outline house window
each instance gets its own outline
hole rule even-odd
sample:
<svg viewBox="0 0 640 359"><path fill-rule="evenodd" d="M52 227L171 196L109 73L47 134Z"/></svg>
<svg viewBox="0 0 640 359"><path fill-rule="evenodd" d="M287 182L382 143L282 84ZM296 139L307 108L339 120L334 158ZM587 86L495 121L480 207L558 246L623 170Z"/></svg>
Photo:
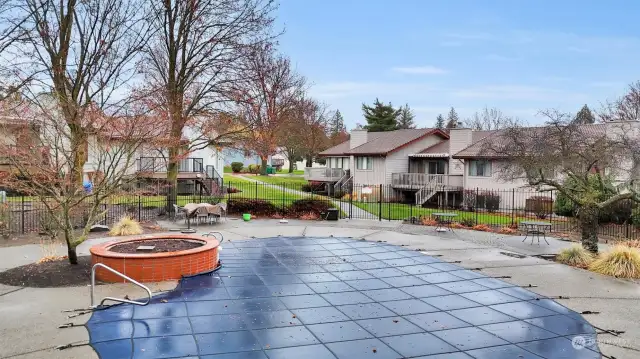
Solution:
<svg viewBox="0 0 640 359"><path fill-rule="evenodd" d="M471 160L469 163L469 176L487 177L491 177L492 174L491 169L491 162L484 160Z"/></svg>
<svg viewBox="0 0 640 359"><path fill-rule="evenodd" d="M444 161L430 161L429 163L428 161L428 166L427 173L430 174L445 174L446 162Z"/></svg>
<svg viewBox="0 0 640 359"><path fill-rule="evenodd" d="M359 170L372 170L373 165L372 167L373 159L370 157L357 157L356 160L356 168Z"/></svg>

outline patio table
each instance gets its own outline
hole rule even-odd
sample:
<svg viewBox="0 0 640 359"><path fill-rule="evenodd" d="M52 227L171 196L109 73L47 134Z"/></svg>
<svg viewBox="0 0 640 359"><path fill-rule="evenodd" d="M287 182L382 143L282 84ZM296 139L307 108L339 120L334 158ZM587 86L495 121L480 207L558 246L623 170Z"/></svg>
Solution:
<svg viewBox="0 0 640 359"><path fill-rule="evenodd" d="M436 230L440 232L445 231L448 227L453 233L453 229L451 225L453 222L453 218L454 218L458 215L455 213L432 213L432 215L435 219L437 223Z"/></svg>
<svg viewBox="0 0 640 359"><path fill-rule="evenodd" d="M530 233L532 235L531 244L532 245L535 237L537 236L538 244L540 244L540 235L542 234L545 242L549 245L549 243L546 239L546 232L550 232L552 225L550 222L532 221L522 221L521 224L525 226L526 235L522 242L525 242L527 238Z"/></svg>

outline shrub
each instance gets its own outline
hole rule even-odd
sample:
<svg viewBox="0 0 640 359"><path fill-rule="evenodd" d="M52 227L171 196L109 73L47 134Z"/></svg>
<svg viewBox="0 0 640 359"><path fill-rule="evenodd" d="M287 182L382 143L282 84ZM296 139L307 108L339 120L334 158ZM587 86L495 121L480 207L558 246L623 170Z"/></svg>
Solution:
<svg viewBox="0 0 640 359"><path fill-rule="evenodd" d="M640 240L629 240L631 241L626 241L621 244L628 246L629 247L635 248L639 248L640 250Z"/></svg>
<svg viewBox="0 0 640 359"><path fill-rule="evenodd" d="M438 224L438 223L435 219L426 217L425 217L421 219L421 221L422 225L429 226L437 226Z"/></svg>
<svg viewBox="0 0 640 359"><path fill-rule="evenodd" d="M299 216L299 219L304 220L315 220L319 219L320 216L317 214L313 212L309 212L311 213L306 213Z"/></svg>
<svg viewBox="0 0 640 359"><path fill-rule="evenodd" d="M554 204L554 211L557 215L569 217L573 217L575 215L576 207L573 201L572 201L567 197L559 192Z"/></svg>
<svg viewBox="0 0 640 359"><path fill-rule="evenodd" d="M487 225L483 224L479 224L472 227L473 230L488 232L490 232L493 230Z"/></svg>
<svg viewBox="0 0 640 359"><path fill-rule="evenodd" d="M112 236L123 236L143 234L143 230L139 223L134 219L130 217L125 216L118 222L113 226L109 233Z"/></svg>
<svg viewBox="0 0 640 359"><path fill-rule="evenodd" d="M345 192L341 190L337 190L330 196L333 198L339 199L345 196Z"/></svg>
<svg viewBox="0 0 640 359"><path fill-rule="evenodd" d="M622 245L617 245L608 251L600 255L589 267L590 270L601 274L624 278L640 278L640 250Z"/></svg>
<svg viewBox="0 0 640 359"><path fill-rule="evenodd" d="M239 189L234 187L227 187L227 193L233 194L234 193L239 193L243 191Z"/></svg>
<svg viewBox="0 0 640 359"><path fill-rule="evenodd" d="M233 173L240 173L242 170L244 166L245 165L241 162L232 162L231 164L231 168Z"/></svg>
<svg viewBox="0 0 640 359"><path fill-rule="evenodd" d="M477 202L477 195L476 191L467 189L463 191L462 205L464 210L472 211L476 208Z"/></svg>
<svg viewBox="0 0 640 359"><path fill-rule="evenodd" d="M553 201L551 198L544 196L534 196L527 199L525 209L535 214L538 219L544 219L553 212Z"/></svg>
<svg viewBox="0 0 640 359"><path fill-rule="evenodd" d="M253 215L260 216L271 216L278 213L278 210L274 204L268 201L263 200L247 199L232 199L227 202L227 207L228 213L233 214L240 214L249 213Z"/></svg>
<svg viewBox="0 0 640 359"><path fill-rule="evenodd" d="M307 184L303 184L300 188L301 191L318 193L324 191L325 187L325 185L321 182L310 182Z"/></svg>
<svg viewBox="0 0 640 359"><path fill-rule="evenodd" d="M518 231L515 229L508 227L502 227L498 232L498 233L503 234L516 234Z"/></svg>
<svg viewBox="0 0 640 359"><path fill-rule="evenodd" d="M261 167L261 165L254 164L250 164L248 167L248 171L253 174L257 174L260 173Z"/></svg>
<svg viewBox="0 0 640 359"><path fill-rule="evenodd" d="M480 208L485 208L487 211L492 212L499 210L501 198L497 193L490 191L484 191L478 195L477 202L477 206Z"/></svg>
<svg viewBox="0 0 640 359"><path fill-rule="evenodd" d="M569 248L564 249L560 251L556 257L556 260L561 263L582 268L586 268L593 262L594 258L592 254L581 246L579 245L574 245Z"/></svg>
<svg viewBox="0 0 640 359"><path fill-rule="evenodd" d="M608 223L623 224L632 221L632 216L634 207L634 203L630 200L623 200L615 203L608 207L604 208L599 211L598 219L599 223Z"/></svg>
<svg viewBox="0 0 640 359"><path fill-rule="evenodd" d="M292 202L288 209L289 215L297 217L305 214L314 213L320 216L321 213L325 213L330 207L329 202L325 200L311 199L300 199Z"/></svg>
<svg viewBox="0 0 640 359"><path fill-rule="evenodd" d="M465 217L460 220L460 224L466 227L474 227L476 224L476 222L474 218L470 217Z"/></svg>

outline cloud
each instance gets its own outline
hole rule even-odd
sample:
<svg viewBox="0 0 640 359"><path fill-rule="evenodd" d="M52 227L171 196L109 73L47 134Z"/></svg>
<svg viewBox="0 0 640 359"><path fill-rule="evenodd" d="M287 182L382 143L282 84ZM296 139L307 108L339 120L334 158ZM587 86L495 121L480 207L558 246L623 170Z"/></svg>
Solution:
<svg viewBox="0 0 640 359"><path fill-rule="evenodd" d="M352 97L373 96L382 96L412 93L423 93L436 90L431 85L420 83L402 83L380 82L362 82L345 81L341 82L333 82L315 85L311 89L312 95L322 98L329 99Z"/></svg>
<svg viewBox="0 0 640 359"><path fill-rule="evenodd" d="M432 66L426 66L404 67L396 67L392 68L392 71L401 73L410 74L434 75L447 74L449 71L438 67Z"/></svg>
<svg viewBox="0 0 640 359"><path fill-rule="evenodd" d="M566 100L584 100L587 96L580 93L573 93L556 89L533 86L521 85L489 85L475 88L464 89L460 89L452 91L453 96L464 98L487 99L516 100L541 101L553 101L562 98Z"/></svg>

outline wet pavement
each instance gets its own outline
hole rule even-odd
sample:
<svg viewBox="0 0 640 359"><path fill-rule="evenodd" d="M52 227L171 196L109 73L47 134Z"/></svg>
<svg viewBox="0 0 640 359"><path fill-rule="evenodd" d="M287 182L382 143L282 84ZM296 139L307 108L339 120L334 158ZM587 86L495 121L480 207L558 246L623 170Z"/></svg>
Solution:
<svg viewBox="0 0 640 359"><path fill-rule="evenodd" d="M488 358L492 359L533 358L600 358L593 327L578 314L551 300L508 283L404 247L348 238L273 237L269 238L224 242L221 254L222 268L213 274L183 279L175 290L155 297L149 306L118 305L94 313L87 323L91 345L102 359L190 358L212 359L349 358L428 358L435 359Z"/></svg>

